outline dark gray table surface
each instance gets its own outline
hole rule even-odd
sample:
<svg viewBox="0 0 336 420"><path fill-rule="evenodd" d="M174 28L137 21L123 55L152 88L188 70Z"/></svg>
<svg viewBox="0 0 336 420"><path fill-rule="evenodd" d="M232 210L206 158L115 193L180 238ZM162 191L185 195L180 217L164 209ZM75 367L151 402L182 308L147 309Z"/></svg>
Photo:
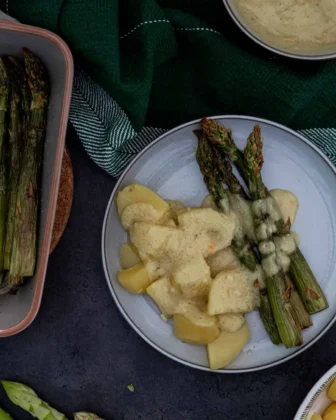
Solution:
<svg viewBox="0 0 336 420"><path fill-rule="evenodd" d="M33 324L20 335L0 340L0 377L4 379L17 380L32 386L38 394L59 410L68 414L78 410L90 410L109 420L159 420L252 419L291 420L305 395L322 374L335 363L336 335L336 326L307 351L287 363L265 371L239 375L223 375L193 370L170 360L153 349L136 334L120 315L110 295L104 275L101 260L101 230L105 209L115 181L95 165L86 154L71 128L68 144L73 162L75 181L75 193L71 217L66 231L59 245L50 258L41 310ZM0 406L6 409L17 419L27 420L32 418L11 404L0 389ZM131 381L135 387L135 393L130 393L126 387Z"/></svg>

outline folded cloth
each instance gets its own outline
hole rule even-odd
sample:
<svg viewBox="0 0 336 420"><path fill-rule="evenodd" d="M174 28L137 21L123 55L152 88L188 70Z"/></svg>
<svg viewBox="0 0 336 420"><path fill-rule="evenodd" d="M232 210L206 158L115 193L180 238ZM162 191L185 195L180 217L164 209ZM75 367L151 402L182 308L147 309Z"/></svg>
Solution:
<svg viewBox="0 0 336 420"><path fill-rule="evenodd" d="M5 0L3 5L8 13L22 22L44 27L60 34L71 47L77 63L70 118L88 152L93 160L113 176L118 176L126 165L141 149L165 130L183 122L206 115L231 114L254 115L279 122L302 131L336 163L336 102L335 61L319 62L301 62L278 57L253 43L237 28L225 11L222 0L62 0Z"/></svg>

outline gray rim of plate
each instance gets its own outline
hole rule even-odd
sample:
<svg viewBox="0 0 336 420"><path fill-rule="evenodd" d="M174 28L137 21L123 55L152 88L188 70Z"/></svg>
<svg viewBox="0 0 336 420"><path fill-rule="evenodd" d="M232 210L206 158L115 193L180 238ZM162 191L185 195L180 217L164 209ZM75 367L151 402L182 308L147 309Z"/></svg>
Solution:
<svg viewBox="0 0 336 420"><path fill-rule="evenodd" d="M315 402L321 394L330 384L335 378L336 380L336 375L335 366L334 366L328 370L315 384L311 389L302 403L297 412L293 420L307 420L308 417ZM319 386L316 390L316 388L319 384Z"/></svg>
<svg viewBox="0 0 336 420"><path fill-rule="evenodd" d="M254 34L243 24L239 18L234 12L229 4L228 0L223 0L224 5L228 12L231 17L236 24L248 37L261 46L275 53L286 57L291 58L310 61L316 61L327 60L336 58L336 52L334 53L317 55L313 55L297 54L288 52L274 47L267 43L263 41Z"/></svg>
<svg viewBox="0 0 336 420"><path fill-rule="evenodd" d="M145 341L162 354L177 362L193 368L214 373L228 374L235 373L247 373L262 370L279 365L291 359L305 351L315 343L326 333L336 320L336 312L332 319L318 335L308 343L301 347L295 352L274 362L247 369L231 369L211 370L210 368L195 364L175 356L168 352L151 341L133 322L121 305L110 281L106 262L105 249L106 225L108 216L111 209L111 205L114 200L121 182L136 161L152 147L159 142L167 139L173 133L191 125L199 123L202 119L197 119L181 125L173 129L168 131L159 137L143 149L132 161L126 168L115 185L108 203L104 219L102 233L102 259L105 276L107 283L113 298L119 310L124 318L128 323ZM305 143L309 146L320 156L336 175L336 169L326 156L314 145L308 140L296 132L280 124L268 120L255 117L238 115L219 115L217 116L210 116L207 118L216 119L228 119L245 120L272 126L278 128L291 134L299 140Z"/></svg>

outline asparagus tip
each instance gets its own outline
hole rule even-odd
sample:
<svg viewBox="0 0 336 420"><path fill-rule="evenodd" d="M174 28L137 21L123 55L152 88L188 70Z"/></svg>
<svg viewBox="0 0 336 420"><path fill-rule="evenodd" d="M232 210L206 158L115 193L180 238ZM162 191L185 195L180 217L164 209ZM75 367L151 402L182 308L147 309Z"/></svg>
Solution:
<svg viewBox="0 0 336 420"><path fill-rule="evenodd" d="M33 53L27 48L23 48L24 62L28 80L29 87L33 95L36 94L41 95L36 102L37 107L44 107L47 102L49 90L48 75L45 67L41 60Z"/></svg>

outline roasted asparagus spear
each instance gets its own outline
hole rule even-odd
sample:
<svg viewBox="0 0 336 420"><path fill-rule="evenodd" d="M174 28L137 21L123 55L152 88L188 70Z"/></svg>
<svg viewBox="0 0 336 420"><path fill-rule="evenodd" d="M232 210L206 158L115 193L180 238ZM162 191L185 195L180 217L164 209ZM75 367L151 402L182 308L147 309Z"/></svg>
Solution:
<svg viewBox="0 0 336 420"><path fill-rule="evenodd" d="M218 170L214 165L215 157L213 153L212 148L204 136L201 133L199 139L199 144L196 155L199 166L204 178L204 181L217 206L221 211L226 212L230 211L230 205L228 192L224 188L220 179L221 177ZM257 260L246 239L241 232L236 232L232 246L234 251L239 259L250 271L254 271L256 268Z"/></svg>
<svg viewBox="0 0 336 420"><path fill-rule="evenodd" d="M259 126L255 126L253 131L248 138L244 152L245 170L248 186L251 196L254 201L252 208L256 226L256 234L259 244L259 249L262 256L262 263L266 276L266 280L267 290L274 318L276 322L281 339L285 346L289 348L302 344L301 326L298 321L296 313L290 300L291 291L286 284L286 277L284 271L283 262L276 252L276 247L274 243L273 236L276 231L276 224L279 219L279 212L273 211L266 200L267 196L267 192L263 185L261 171L263 163L262 144Z"/></svg>
<svg viewBox="0 0 336 420"><path fill-rule="evenodd" d="M2 58L0 58L0 271L4 269L4 246L6 226L7 208L8 179L6 159L7 157L7 148L5 143L6 137L6 122L5 118L8 107L8 98L9 90L7 72Z"/></svg>
<svg viewBox="0 0 336 420"><path fill-rule="evenodd" d="M251 192L252 197L257 198L259 194L268 195L267 189L261 180L251 180L245 165L244 154L236 145L232 137L232 133L216 121L205 118L201 121L201 125L209 141L218 146L236 166L240 174ZM297 248L290 256L291 261L290 272L291 277L309 314L318 312L327 308L328 304L324 294L301 251ZM277 225L278 233L281 234L286 221L280 220Z"/></svg>
<svg viewBox="0 0 336 420"><path fill-rule="evenodd" d="M233 190L235 194L243 194L242 188L238 181L234 176L230 170L232 166L224 168L225 164L215 150L206 139L204 135L201 131L195 132L199 139L199 143L196 154L196 158L198 163L206 185L216 204L219 210L225 212L230 211L230 201L228 192L223 187L221 180L225 177L225 183ZM274 320L266 290L260 291L260 304L259 313L266 330L274 344L280 344L281 340ZM257 264L257 258L249 246L247 239L241 233L234 239L233 248L241 263L251 271L255 271Z"/></svg>
<svg viewBox="0 0 336 420"><path fill-rule="evenodd" d="M13 239L15 218L17 193L20 174L21 154L23 143L22 138L21 107L21 90L20 86L23 81L22 75L23 71L22 67L15 59L5 61L8 74L10 90L9 99L9 115L8 132L9 146L8 150L9 164L9 180L8 203L8 209L6 226L6 230L4 250L4 267L7 271L10 266L10 262Z"/></svg>
<svg viewBox="0 0 336 420"><path fill-rule="evenodd" d="M27 129L27 138L25 142L16 203L16 208L14 234L9 274L9 279L12 284L16 284L20 283L22 277L33 275L36 261L37 211L38 209L38 190L39 176L43 152L43 148L46 128L46 123L49 94L49 84L46 70L40 59L27 49L24 49L24 63L31 95L31 101Z"/></svg>

